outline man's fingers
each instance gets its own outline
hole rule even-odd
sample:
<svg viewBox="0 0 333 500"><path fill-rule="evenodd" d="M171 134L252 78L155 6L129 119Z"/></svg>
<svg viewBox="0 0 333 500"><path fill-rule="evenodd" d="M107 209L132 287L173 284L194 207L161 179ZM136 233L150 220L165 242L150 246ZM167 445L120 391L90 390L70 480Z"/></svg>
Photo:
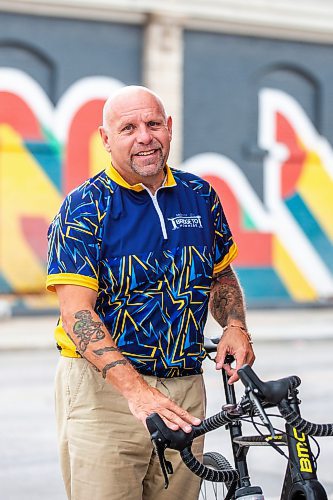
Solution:
<svg viewBox="0 0 333 500"><path fill-rule="evenodd" d="M222 367L227 366L223 364L227 353L227 348L225 347L221 347L218 351L215 358L215 366L217 370L222 369Z"/></svg>
<svg viewBox="0 0 333 500"><path fill-rule="evenodd" d="M246 362L251 366L252 366L255 360L255 355L253 351L251 350L248 361Z"/></svg>
<svg viewBox="0 0 333 500"><path fill-rule="evenodd" d="M181 408L177 407L174 411L165 409L159 412L161 417L162 417L166 424L170 429L175 430L181 429L188 434L192 429L192 425L198 425L202 422L200 419L193 416Z"/></svg>
<svg viewBox="0 0 333 500"><path fill-rule="evenodd" d="M231 385L238 381L239 379L239 377L237 373L236 369L234 369L232 374L228 381L228 384Z"/></svg>
<svg viewBox="0 0 333 500"><path fill-rule="evenodd" d="M194 425L198 425L202 422L199 418L195 417L185 410L177 405L173 402L172 401L172 406L171 410L172 414L171 421L175 422L181 426L183 429L182 424L183 421L186 424Z"/></svg>
<svg viewBox="0 0 333 500"><path fill-rule="evenodd" d="M240 379L237 373L239 368L240 368L245 364L249 364L250 366L254 363L255 357L253 351L251 350L250 352L246 352L245 356L243 356L239 359L235 356L236 361L236 365L234 369L228 366L230 365L224 365L224 367L229 367L229 371L225 368L227 373L230 377L228 381L229 384L232 384Z"/></svg>
<svg viewBox="0 0 333 500"><path fill-rule="evenodd" d="M238 370L244 363L238 361L236 355L234 355L236 361L236 365L235 368L232 368L231 365L227 364L224 364L223 367L227 374L229 378L228 380L228 384L230 385L239 380L239 377L237 373Z"/></svg>

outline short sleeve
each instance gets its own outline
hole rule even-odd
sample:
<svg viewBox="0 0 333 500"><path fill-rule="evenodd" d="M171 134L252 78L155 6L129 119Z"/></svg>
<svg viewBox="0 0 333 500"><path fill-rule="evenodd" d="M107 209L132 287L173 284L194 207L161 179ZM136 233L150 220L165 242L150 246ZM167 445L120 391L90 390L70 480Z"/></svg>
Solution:
<svg viewBox="0 0 333 500"><path fill-rule="evenodd" d="M55 291L55 284L69 284L83 286L98 291L98 272L100 253L99 228L98 213L91 193L83 194L79 191L75 191L67 196L59 212L50 226L48 233L48 268L46 286L48 290Z"/></svg>
<svg viewBox="0 0 333 500"><path fill-rule="evenodd" d="M237 254L238 250L230 229L219 198L217 194L213 191L213 198L212 213L214 222L215 234L215 247L214 270L214 274L220 272L228 266L233 261Z"/></svg>

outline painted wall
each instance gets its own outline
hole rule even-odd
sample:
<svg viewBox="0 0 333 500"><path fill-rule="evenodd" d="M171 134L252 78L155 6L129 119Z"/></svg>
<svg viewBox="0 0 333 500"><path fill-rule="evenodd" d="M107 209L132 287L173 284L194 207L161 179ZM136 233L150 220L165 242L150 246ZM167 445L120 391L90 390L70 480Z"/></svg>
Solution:
<svg viewBox="0 0 333 500"><path fill-rule="evenodd" d="M333 134L333 53L331 45L315 44L213 33L185 31L184 72L184 153L188 167L209 178L218 189L240 248L237 264L238 273L251 303L314 302L330 300L333 296L333 160L332 152Z"/></svg>
<svg viewBox="0 0 333 500"><path fill-rule="evenodd" d="M333 77L331 47L320 45L190 32L184 33L184 161L181 167L203 175L212 182L220 195L239 247L236 267L250 304L276 304L326 301L333 297L333 153L332 149L333 115L330 111L333 95L328 82ZM43 19L20 15L1 14L0 21L0 294L41 293L44 289L46 257L46 231L65 194L88 176L100 171L108 162L97 133L103 102L112 91L123 85L141 82L142 28L134 26L48 18Z"/></svg>
<svg viewBox="0 0 333 500"><path fill-rule="evenodd" d="M39 298L25 295L43 293L45 288L46 254L47 249L46 232L50 222L57 211L65 194L88 176L104 168L106 159L97 134L97 128L101 122L101 110L106 97L115 89L126 84L137 84L141 82L141 60L143 37L142 26L81 20L0 13L0 294L14 294L22 303L22 308L54 308L57 304L52 293Z"/></svg>

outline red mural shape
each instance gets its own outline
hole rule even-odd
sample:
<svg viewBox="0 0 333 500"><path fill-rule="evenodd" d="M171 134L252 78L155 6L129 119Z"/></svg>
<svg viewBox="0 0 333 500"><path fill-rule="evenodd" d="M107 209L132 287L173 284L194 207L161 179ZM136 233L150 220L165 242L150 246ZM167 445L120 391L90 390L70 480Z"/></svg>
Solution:
<svg viewBox="0 0 333 500"><path fill-rule="evenodd" d="M35 216L33 217L25 216L20 217L20 223L22 232L27 242L34 253L37 257L42 263L46 264L47 256L47 233L49 224L47 222L44 218Z"/></svg>
<svg viewBox="0 0 333 500"><path fill-rule="evenodd" d="M74 116L70 127L67 140L68 140L65 155L63 171L63 183L64 195L79 185L85 180L90 177L90 140L92 136L98 129L101 124L102 109L105 101L96 99L86 103L80 108Z"/></svg>
<svg viewBox="0 0 333 500"><path fill-rule="evenodd" d="M43 137L40 126L35 114L25 102L18 96L9 92L0 92L0 124L7 124L9 125L26 140L34 140L39 141L43 140Z"/></svg>
<svg viewBox="0 0 333 500"><path fill-rule="evenodd" d="M288 198L294 194L296 190L295 188L302 171L304 162L306 158L307 154L302 147L295 131L289 122L281 113L277 113L276 116L277 125L276 130L276 141L285 145L289 152L289 156L282 166L281 179L281 197L284 199Z"/></svg>
<svg viewBox="0 0 333 500"><path fill-rule="evenodd" d="M219 177L207 175L205 179L212 184L221 200L223 207L227 207L226 212L227 219L238 247L239 252L237 258L237 266L242 267L268 267L272 266L272 234L260 232L256 230L247 230L243 227L242 220L242 211L238 200L228 184Z"/></svg>

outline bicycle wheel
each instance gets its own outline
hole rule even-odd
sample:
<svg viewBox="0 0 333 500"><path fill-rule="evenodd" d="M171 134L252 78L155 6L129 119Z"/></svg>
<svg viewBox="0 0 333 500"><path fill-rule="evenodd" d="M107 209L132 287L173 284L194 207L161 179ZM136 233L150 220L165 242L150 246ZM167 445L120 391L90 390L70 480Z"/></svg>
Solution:
<svg viewBox="0 0 333 500"><path fill-rule="evenodd" d="M202 480L201 487L199 496L199 500L223 500L230 486L230 483L215 483L210 481ZM217 452L209 452L204 454L203 459L203 464L215 470L224 470L233 469L233 468L228 461L224 456Z"/></svg>

